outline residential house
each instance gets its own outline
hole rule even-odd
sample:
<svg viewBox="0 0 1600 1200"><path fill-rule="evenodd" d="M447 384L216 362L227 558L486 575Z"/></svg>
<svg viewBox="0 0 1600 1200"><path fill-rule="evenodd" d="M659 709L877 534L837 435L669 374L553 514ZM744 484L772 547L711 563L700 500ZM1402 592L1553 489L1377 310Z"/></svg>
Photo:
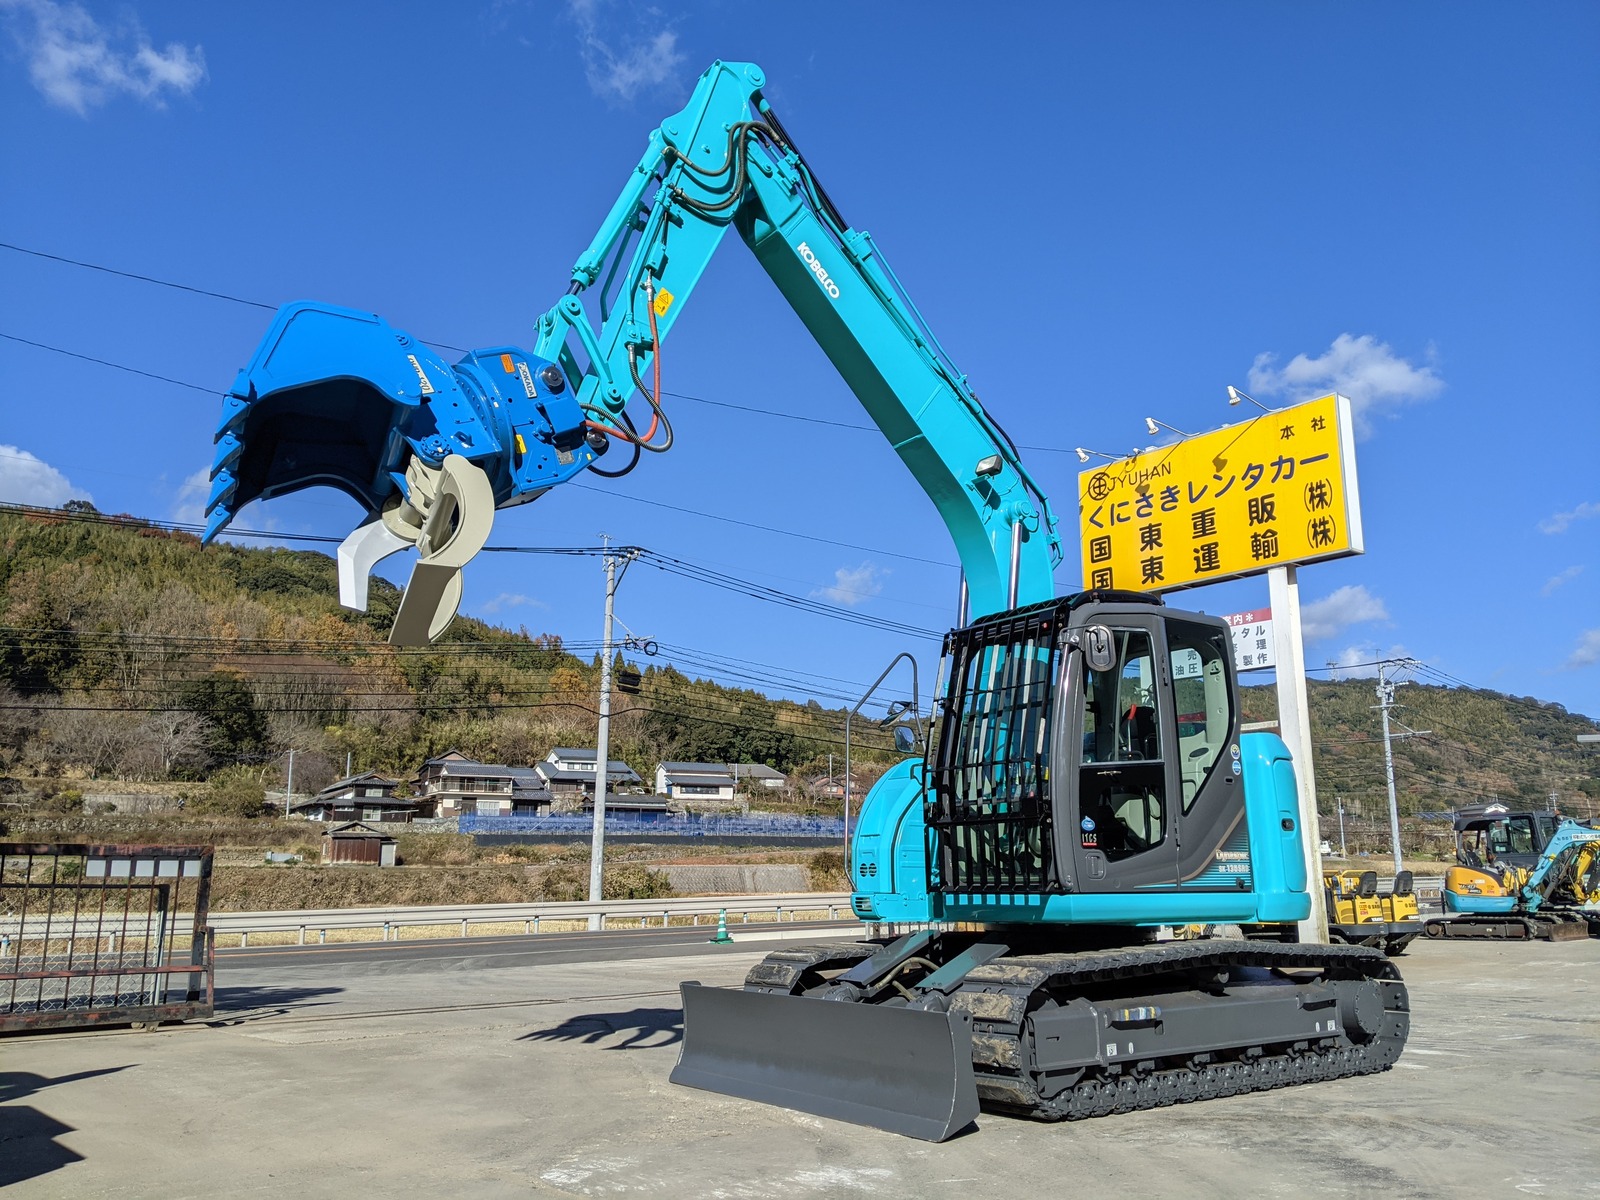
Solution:
<svg viewBox="0 0 1600 1200"><path fill-rule="evenodd" d="M596 750L557 747L536 768L555 800L568 809L593 809L596 786ZM607 772L607 810L665 811L666 799L647 795L644 791L644 780L623 760L609 760Z"/></svg>
<svg viewBox="0 0 1600 1200"><path fill-rule="evenodd" d="M656 794L682 800L731 800L735 797L736 781L733 772L728 766L721 764L678 762L661 762L656 769L654 790Z"/></svg>
<svg viewBox="0 0 1600 1200"><path fill-rule="evenodd" d="M418 801L393 796L399 782L374 772L367 772L334 782L314 796L297 801L291 805L291 813L305 819L326 822L370 821L391 822L410 822L420 806Z"/></svg>
<svg viewBox="0 0 1600 1200"><path fill-rule="evenodd" d="M753 763L738 763L731 766L736 785L749 779L763 789L771 791L781 790L787 786L788 780L784 773L766 765Z"/></svg>
<svg viewBox="0 0 1600 1200"><path fill-rule="evenodd" d="M655 775L655 793L683 800L730 800L735 799L739 784L750 779L763 789L778 790L785 786L788 780L783 773L764 765L750 763L728 764L679 762L663 762L658 765Z"/></svg>
<svg viewBox="0 0 1600 1200"><path fill-rule="evenodd" d="M510 767L513 788L512 795L512 815L523 816L534 816L549 812L554 798L536 767Z"/></svg>
<svg viewBox="0 0 1600 1200"><path fill-rule="evenodd" d="M845 776L842 772L835 774L826 774L810 777L805 782L806 789L814 796L828 798L842 799L845 793ZM852 773L851 794L853 800L862 797L870 788L871 782L860 774Z"/></svg>
<svg viewBox="0 0 1600 1200"><path fill-rule="evenodd" d="M533 815L549 807L553 799L536 768L483 763L452 750L443 755L427 760L415 780L414 788L425 809L435 816L447 817L465 814L490 816Z"/></svg>

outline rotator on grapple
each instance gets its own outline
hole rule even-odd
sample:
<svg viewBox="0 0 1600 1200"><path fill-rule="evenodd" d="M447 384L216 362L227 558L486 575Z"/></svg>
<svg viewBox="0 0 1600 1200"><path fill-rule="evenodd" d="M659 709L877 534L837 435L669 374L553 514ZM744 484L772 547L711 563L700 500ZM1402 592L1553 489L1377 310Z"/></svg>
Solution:
<svg viewBox="0 0 1600 1200"><path fill-rule="evenodd" d="M358 498L370 515L340 549L341 601L363 608L368 571L384 556L412 545L420 552L390 640L418 644L441 634L461 597L460 569L485 542L495 509L531 500L587 470L612 478L672 444L660 379L662 345L725 232L735 228L933 503L957 547L972 621L948 636L938 736L926 759L898 764L867 795L850 853L855 913L864 923L916 927L907 935L782 949L752 969L744 991L684 985L685 1038L674 1081L940 1140L969 1123L981 1105L1048 1117L1086 1116L1385 1069L1400 1051L1408 1026L1406 990L1382 952L1359 947L1154 939L1163 925L1295 923L1310 912L1293 767L1279 738L1241 731L1229 635L1222 622L1128 592L1055 597L1051 572L1061 557L1051 506L1004 433L918 314L868 233L845 223L766 100L754 64L717 62L702 77L686 109L663 122L572 276L568 293L541 318L534 350L476 350L454 365L369 313L309 303L286 306L227 398L217 436L208 537L215 536L246 502L325 483ZM648 428L627 413L635 392L648 404ZM615 470L598 464L615 445L629 457Z"/></svg>

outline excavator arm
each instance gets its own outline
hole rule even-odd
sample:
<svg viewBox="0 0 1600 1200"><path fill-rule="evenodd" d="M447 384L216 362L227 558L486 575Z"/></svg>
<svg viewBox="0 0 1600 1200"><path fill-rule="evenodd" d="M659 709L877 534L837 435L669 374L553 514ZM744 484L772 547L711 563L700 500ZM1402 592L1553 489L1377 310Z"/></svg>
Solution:
<svg viewBox="0 0 1600 1200"><path fill-rule="evenodd" d="M381 558L414 544L420 553L390 640L414 645L442 634L460 598L460 569L487 540L494 510L529 501L586 470L611 477L633 470L645 454L669 450L673 436L660 385L663 344L727 231L736 230L932 501L955 541L974 617L1049 598L1061 554L1054 515L1011 443L925 325L870 237L845 223L761 93L765 78L754 64L717 62L702 76L688 105L652 132L646 150L592 242L574 265L568 292L539 319L533 352L505 346L473 351L452 365L422 342L367 313L305 301L285 306L225 400L213 466L207 539L219 534L243 504L315 485L334 485L360 501L370 515L340 548L341 600L364 609L367 574Z"/></svg>

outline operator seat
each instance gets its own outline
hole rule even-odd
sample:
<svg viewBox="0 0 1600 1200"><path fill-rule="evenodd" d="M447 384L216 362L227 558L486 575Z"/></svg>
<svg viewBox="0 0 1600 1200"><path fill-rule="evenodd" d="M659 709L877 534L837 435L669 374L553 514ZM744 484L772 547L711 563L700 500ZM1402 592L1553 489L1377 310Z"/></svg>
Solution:
<svg viewBox="0 0 1600 1200"><path fill-rule="evenodd" d="M1137 759L1156 759L1161 757L1156 725L1152 708L1135 702L1129 705L1120 722L1119 739L1125 749L1127 757Z"/></svg>

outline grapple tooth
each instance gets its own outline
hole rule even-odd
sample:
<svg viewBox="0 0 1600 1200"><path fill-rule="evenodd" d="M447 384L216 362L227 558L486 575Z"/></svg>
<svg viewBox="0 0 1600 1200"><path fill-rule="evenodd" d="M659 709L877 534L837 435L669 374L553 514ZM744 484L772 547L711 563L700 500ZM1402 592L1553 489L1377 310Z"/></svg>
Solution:
<svg viewBox="0 0 1600 1200"><path fill-rule="evenodd" d="M944 1141L976 1119L980 1107L973 1073L970 1024L964 1015L704 986L683 983L684 1035L679 1060L669 1079L675 1083L932 1141Z"/></svg>

